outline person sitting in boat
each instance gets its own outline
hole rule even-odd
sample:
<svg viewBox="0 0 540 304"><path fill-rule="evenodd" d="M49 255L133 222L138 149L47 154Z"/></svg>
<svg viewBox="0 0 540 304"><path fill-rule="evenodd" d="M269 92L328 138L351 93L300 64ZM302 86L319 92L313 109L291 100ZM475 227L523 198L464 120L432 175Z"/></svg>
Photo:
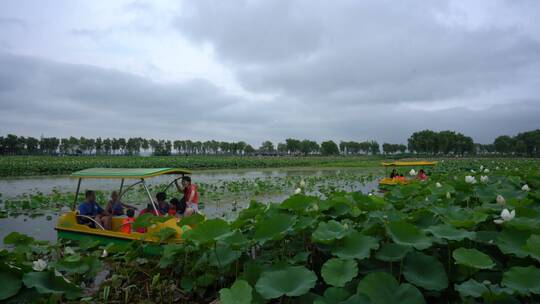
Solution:
<svg viewBox="0 0 540 304"><path fill-rule="evenodd" d="M405 182L406 180L406 179L403 174L396 174L395 179L399 181Z"/></svg>
<svg viewBox="0 0 540 304"><path fill-rule="evenodd" d="M393 169L390 175L390 178L394 178L398 176L399 176L396 169Z"/></svg>
<svg viewBox="0 0 540 304"><path fill-rule="evenodd" d="M136 222L134 217L135 213L134 209L128 209L126 213L127 217L124 219L123 220L121 228L118 230L123 233L131 234L132 228L132 223Z"/></svg>
<svg viewBox="0 0 540 304"><path fill-rule="evenodd" d="M428 178L428 177L423 169L420 169L417 175L417 178L420 180L427 180Z"/></svg>
<svg viewBox="0 0 540 304"><path fill-rule="evenodd" d="M188 209L184 199L183 198L179 200L175 198L171 199L170 204L169 214L174 215L178 217L184 217L189 216L193 214L193 209ZM170 211L174 209L174 214Z"/></svg>
<svg viewBox="0 0 540 304"><path fill-rule="evenodd" d="M198 205L199 201L199 194L197 190L197 185L192 182L191 177L187 176L183 176L181 181L183 188L184 195L183 199L186 205L186 214L192 214L199 211Z"/></svg>
<svg viewBox="0 0 540 304"><path fill-rule="evenodd" d="M85 201L79 205L79 214L84 217L78 217L79 223L86 225L90 227L95 228L95 223L96 222L100 225L107 230L111 230L112 216L99 206L96 202L95 192L91 190L87 190L85 193ZM90 218L96 221L94 222Z"/></svg>
<svg viewBox="0 0 540 304"><path fill-rule="evenodd" d="M152 203L148 203L146 208L142 209L139 213L139 217L140 216L147 213L151 213L156 216L158 216L159 215L155 208L154 207Z"/></svg>
<svg viewBox="0 0 540 304"><path fill-rule="evenodd" d="M111 195L111 199L108 203L105 209L108 213L114 216L119 216L124 215L124 208L132 209L137 210L137 208L133 206L126 204L122 203L119 198L119 195L117 191L112 191Z"/></svg>
<svg viewBox="0 0 540 304"><path fill-rule="evenodd" d="M167 215L169 212L169 207L170 207L166 200L167 198L166 193L164 192L160 192L156 194L157 206L157 208L160 214L163 215Z"/></svg>

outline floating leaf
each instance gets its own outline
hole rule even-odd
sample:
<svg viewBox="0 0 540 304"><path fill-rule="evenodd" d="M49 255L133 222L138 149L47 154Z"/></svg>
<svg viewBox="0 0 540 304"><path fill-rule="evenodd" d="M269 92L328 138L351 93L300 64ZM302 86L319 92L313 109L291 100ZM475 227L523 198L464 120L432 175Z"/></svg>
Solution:
<svg viewBox="0 0 540 304"><path fill-rule="evenodd" d="M452 255L457 264L465 265L472 268L483 269L489 269L494 268L495 264L489 256L475 249L459 248L453 251Z"/></svg>
<svg viewBox="0 0 540 304"><path fill-rule="evenodd" d="M311 271L301 266L290 266L285 268L277 270L263 272L257 282L255 287L258 293L262 295L266 299L271 299L280 297L284 295L291 296L299 296L304 294L314 287L318 277Z"/></svg>
<svg viewBox="0 0 540 304"><path fill-rule="evenodd" d="M533 266L526 267L513 267L508 271L503 274L502 285L506 286L513 289L519 293L525 295L532 293L536 294L540 294L540 269Z"/></svg>
<svg viewBox="0 0 540 304"><path fill-rule="evenodd" d="M412 248L411 246L406 246L393 243L387 243L382 245L381 249L376 253L375 257L381 261L392 262L399 261L404 258L407 254Z"/></svg>
<svg viewBox="0 0 540 304"><path fill-rule="evenodd" d="M348 259L341 259L333 258L326 261L323 265L321 269L321 274L326 283L338 287L342 287L356 276L358 272L358 269L356 261Z"/></svg>
<svg viewBox="0 0 540 304"><path fill-rule="evenodd" d="M390 236L395 243L402 245L408 246L412 246L419 250L422 250L431 247L431 240L420 230L415 226L409 223L402 221L396 221L388 223L387 227L387 231Z"/></svg>
<svg viewBox="0 0 540 304"><path fill-rule="evenodd" d="M325 243L329 243L337 239L341 239L347 235L348 231L347 227L338 222L334 220L327 222L320 222L316 230L313 232L312 237L315 242Z"/></svg>
<svg viewBox="0 0 540 304"><path fill-rule="evenodd" d="M427 232L438 238L443 239L455 241L460 241L464 239L475 239L475 233L462 229L458 229L452 226L447 224L432 226L424 230Z"/></svg>
<svg viewBox="0 0 540 304"><path fill-rule="evenodd" d="M0 264L0 281L2 285L0 289L0 300L4 300L13 296L17 294L21 288L22 282L20 275L16 273L13 269L11 269L7 266Z"/></svg>
<svg viewBox="0 0 540 304"><path fill-rule="evenodd" d="M471 297L475 298L482 297L483 293L489 292L488 288L483 284L478 282L473 279L471 279L459 285L457 283L455 286L455 290L459 292L462 297Z"/></svg>
<svg viewBox="0 0 540 304"><path fill-rule="evenodd" d="M316 197L299 194L298 195L294 195L288 198L282 202L279 206L280 208L285 209L296 211L304 211L311 207L315 205L320 200Z"/></svg>
<svg viewBox="0 0 540 304"><path fill-rule="evenodd" d="M505 228L498 236L497 240L495 243L504 254L513 254L518 257L522 258L526 257L529 253L524 248L531 234L529 232L515 229L511 228Z"/></svg>
<svg viewBox="0 0 540 304"><path fill-rule="evenodd" d="M224 288L219 291L220 297L220 302L223 304L250 304L252 301L252 288L246 281L242 280L236 280L233 285L229 288Z"/></svg>
<svg viewBox="0 0 540 304"><path fill-rule="evenodd" d="M390 274L383 272L372 272L365 276L359 283L357 289L358 293L366 295L370 299L372 304L388 304L392 303L409 304L420 304L425 303L422 293L414 286L406 283L399 285L395 278Z"/></svg>
<svg viewBox="0 0 540 304"><path fill-rule="evenodd" d="M363 234L359 232L354 232L343 238L342 243L335 246L335 247L332 251L333 254L341 258L351 259L355 258L360 260L365 258L369 258L371 249L374 250L378 249L379 245L376 239L372 237Z"/></svg>
<svg viewBox="0 0 540 304"><path fill-rule="evenodd" d="M527 241L526 244L525 248L527 252L528 252L530 256L539 261L540 261L540 235L531 235Z"/></svg>
<svg viewBox="0 0 540 304"><path fill-rule="evenodd" d="M437 291L445 289L448 285L448 279L442 263L436 258L432 256L429 256L419 252L410 252L405 259L403 274L407 280L415 285L428 290L433 290Z"/></svg>

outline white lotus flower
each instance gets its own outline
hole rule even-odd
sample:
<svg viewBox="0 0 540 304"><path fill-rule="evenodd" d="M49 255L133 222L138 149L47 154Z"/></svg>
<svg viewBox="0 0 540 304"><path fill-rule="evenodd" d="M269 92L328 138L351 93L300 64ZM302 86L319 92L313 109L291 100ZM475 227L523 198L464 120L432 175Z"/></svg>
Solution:
<svg viewBox="0 0 540 304"><path fill-rule="evenodd" d="M65 247L64 252L67 255L71 255L75 254L74 250L71 247L67 246L69 247Z"/></svg>
<svg viewBox="0 0 540 304"><path fill-rule="evenodd" d="M38 260L33 262L33 270L37 271L41 271L40 272L46 269L47 267L47 263L46 261L42 259L38 259Z"/></svg>
<svg viewBox="0 0 540 304"><path fill-rule="evenodd" d="M520 189L526 192L530 191L530 189L528 185L526 184Z"/></svg>
<svg viewBox="0 0 540 304"><path fill-rule="evenodd" d="M471 176L465 176L465 182L471 184L476 184L476 182L477 182L475 177Z"/></svg>
<svg viewBox="0 0 540 304"><path fill-rule="evenodd" d="M104 249L101 255L102 258L104 258L108 256L108 253L106 249Z"/></svg>
<svg viewBox="0 0 540 304"><path fill-rule="evenodd" d="M499 170L499 167L498 166L494 169Z"/></svg>
<svg viewBox="0 0 540 304"><path fill-rule="evenodd" d="M296 188L294 192L294 194L300 194L302 190L300 188Z"/></svg>
<svg viewBox="0 0 540 304"><path fill-rule="evenodd" d="M484 166L482 164L480 167L480 171L483 170Z"/></svg>
<svg viewBox="0 0 540 304"><path fill-rule="evenodd" d="M306 182L303 180L301 180L299 184L300 187L303 188L306 186Z"/></svg>
<svg viewBox="0 0 540 304"><path fill-rule="evenodd" d="M449 199L451 198L451 196L450 192L447 192L446 194L446 198Z"/></svg>
<svg viewBox="0 0 540 304"><path fill-rule="evenodd" d="M411 169L409 173L409 175L414 176L417 174L415 170L413 169Z"/></svg>
<svg viewBox="0 0 540 304"><path fill-rule="evenodd" d="M484 173L489 173L490 171L490 170L486 168L485 170L484 168Z"/></svg>
<svg viewBox="0 0 540 304"><path fill-rule="evenodd" d="M470 172L474 174L475 172L476 174L476 171L471 169Z"/></svg>
<svg viewBox="0 0 540 304"><path fill-rule="evenodd" d="M482 176L481 175L480 180L482 183L487 183L489 179L488 176Z"/></svg>
<svg viewBox="0 0 540 304"><path fill-rule="evenodd" d="M515 216L515 210L510 211L507 209L503 209L501 213L501 217L504 221L508 221L512 220Z"/></svg>
<svg viewBox="0 0 540 304"><path fill-rule="evenodd" d="M504 197L501 195L497 195L496 200L497 203L501 205L505 205L506 202Z"/></svg>
<svg viewBox="0 0 540 304"><path fill-rule="evenodd" d="M437 188L441 188L442 187L441 183L437 182L436 185Z"/></svg>

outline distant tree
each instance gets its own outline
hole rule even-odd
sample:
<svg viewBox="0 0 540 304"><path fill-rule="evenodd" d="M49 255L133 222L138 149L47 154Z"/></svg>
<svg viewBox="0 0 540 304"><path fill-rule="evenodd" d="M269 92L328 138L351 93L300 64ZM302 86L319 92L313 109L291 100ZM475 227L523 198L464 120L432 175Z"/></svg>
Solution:
<svg viewBox="0 0 540 304"><path fill-rule="evenodd" d="M288 152L288 148L286 144L284 143L278 143L277 147L277 151L281 153L286 153Z"/></svg>
<svg viewBox="0 0 540 304"><path fill-rule="evenodd" d="M305 139L306 140L301 141L299 145L299 152L300 152L305 155L306 155L318 152L320 148L317 142Z"/></svg>
<svg viewBox="0 0 540 304"><path fill-rule="evenodd" d="M339 150L338 146L334 141L330 140L329 141L325 141L321 143L321 151L323 155L335 155L339 154Z"/></svg>
<svg viewBox="0 0 540 304"><path fill-rule="evenodd" d="M39 150L39 140L33 137L27 137L25 141L26 153L29 154L37 154Z"/></svg>
<svg viewBox="0 0 540 304"><path fill-rule="evenodd" d="M270 141L264 141L259 149L262 152L273 152L274 150L274 146L272 142Z"/></svg>
<svg viewBox="0 0 540 304"><path fill-rule="evenodd" d="M97 137L95 141L95 153L98 155L102 153L103 147L103 141L101 137Z"/></svg>
<svg viewBox="0 0 540 304"><path fill-rule="evenodd" d="M107 155L111 154L112 148L112 140L108 138L107 138L103 140L103 149L106 155L107 153Z"/></svg>
<svg viewBox="0 0 540 304"><path fill-rule="evenodd" d="M540 129L535 130L521 133L519 133L515 138L518 143L519 141L521 146L520 149L525 151L526 156L540 156Z"/></svg>
<svg viewBox="0 0 540 304"><path fill-rule="evenodd" d="M252 146L248 144L249 145L246 145L244 149L244 153L250 155L248 154L252 154L256 151L255 150Z"/></svg>
<svg viewBox="0 0 540 304"><path fill-rule="evenodd" d="M300 140L289 138L287 139L286 140L286 144L288 152L294 154L300 152L301 147L301 143Z"/></svg>

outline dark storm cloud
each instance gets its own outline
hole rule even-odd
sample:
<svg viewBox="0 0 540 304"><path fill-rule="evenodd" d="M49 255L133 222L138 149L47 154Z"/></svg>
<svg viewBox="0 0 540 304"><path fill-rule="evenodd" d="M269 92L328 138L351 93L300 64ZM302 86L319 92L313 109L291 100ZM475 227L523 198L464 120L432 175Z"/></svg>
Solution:
<svg viewBox="0 0 540 304"><path fill-rule="evenodd" d="M408 1L351 1L329 2L307 1L239 1L223 3L214 1L189 2L189 10L175 21L177 28L195 41L212 43L217 54L235 70L242 84L249 90L294 96L310 102L367 103L396 103L406 101L430 101L456 97L467 97L502 86L514 84L524 72L540 69L540 42L516 27L498 28L492 27L473 29L466 26L444 24L441 18L451 18L452 7L444 2Z"/></svg>

